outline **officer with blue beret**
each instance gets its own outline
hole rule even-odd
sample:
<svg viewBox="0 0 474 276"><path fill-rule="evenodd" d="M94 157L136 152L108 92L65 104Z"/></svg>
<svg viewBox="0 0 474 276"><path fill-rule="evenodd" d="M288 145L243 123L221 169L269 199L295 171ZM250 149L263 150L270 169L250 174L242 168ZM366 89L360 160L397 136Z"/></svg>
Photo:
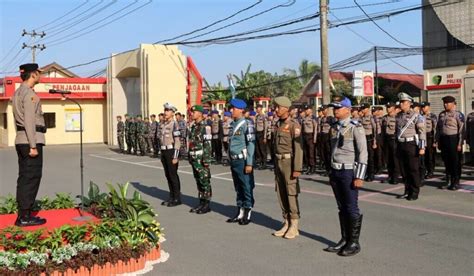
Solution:
<svg viewBox="0 0 474 276"><path fill-rule="evenodd" d="M243 100L235 98L230 101L232 116L233 120L229 132L229 151L228 153L234 185L237 195L236 199L238 210L236 216L227 220L227 222L232 223L238 222L241 225L246 225L250 223L251 213L254 203L253 191L255 184L253 170L255 146L255 131L253 122L245 118L244 114L247 104Z"/></svg>

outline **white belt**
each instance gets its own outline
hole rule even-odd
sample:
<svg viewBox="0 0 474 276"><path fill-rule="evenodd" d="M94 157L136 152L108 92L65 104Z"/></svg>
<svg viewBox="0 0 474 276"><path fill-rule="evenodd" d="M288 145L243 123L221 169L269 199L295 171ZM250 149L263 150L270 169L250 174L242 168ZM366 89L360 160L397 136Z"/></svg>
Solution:
<svg viewBox="0 0 474 276"><path fill-rule="evenodd" d="M345 169L350 170L354 168L354 164L335 163L333 162L332 161L331 166L332 168L336 170L343 170Z"/></svg>
<svg viewBox="0 0 474 276"><path fill-rule="evenodd" d="M279 160L285 159L289 159L291 158L291 154L289 153L285 154L275 154L275 157Z"/></svg>
<svg viewBox="0 0 474 276"><path fill-rule="evenodd" d="M196 151L189 151L189 154L192 155L202 155L203 154L203 150L198 150Z"/></svg>
<svg viewBox="0 0 474 276"><path fill-rule="evenodd" d="M244 159L245 155L244 157L244 154L240 153L242 154L234 155L230 155L230 158L233 160L237 160Z"/></svg>
<svg viewBox="0 0 474 276"><path fill-rule="evenodd" d="M169 149L173 149L174 147L174 145L170 144L172 145L162 146L161 145L161 149L164 150Z"/></svg>
<svg viewBox="0 0 474 276"><path fill-rule="evenodd" d="M415 141L415 137L409 137L407 138L400 138L399 137L398 142L410 142Z"/></svg>

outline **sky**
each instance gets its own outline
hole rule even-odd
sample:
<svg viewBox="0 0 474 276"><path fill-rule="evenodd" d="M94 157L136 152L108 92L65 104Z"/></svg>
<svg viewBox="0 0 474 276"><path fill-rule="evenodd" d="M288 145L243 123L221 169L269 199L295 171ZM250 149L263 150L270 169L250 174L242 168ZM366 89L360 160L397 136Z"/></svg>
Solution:
<svg viewBox="0 0 474 276"><path fill-rule="evenodd" d="M151 43L176 36L210 24L252 4L258 0L137 0L88 0L0 0L0 76L17 74L8 72L17 71L20 64L32 61L31 50L21 48L22 43L33 44L28 36L21 36L23 30L40 32L44 30L47 34L42 40L38 37L34 43L45 44L46 50L37 51L37 64L44 65L54 62L66 67L106 57L119 52L136 48L143 43ZM215 45L200 47L179 46L185 55L191 56L202 75L212 84L219 82L226 83L226 75L230 73L240 74L250 63L252 71L263 70L274 73L282 73L285 68L297 69L303 59L320 63L320 46L319 31L302 34L242 42L228 45ZM348 58L374 46L404 47L379 29L371 22L331 28L328 33L329 53L329 64ZM311 14L319 10L319 0L297 0L292 6L279 8L250 20L205 36L198 39L205 39L237 33ZM421 10L415 11L377 21L382 28L405 44L416 46L422 46L422 37ZM423 72L421 55L395 60L410 71L388 60L383 60L378 63L379 72L402 73ZM356 0L360 4L385 3L380 5L363 6L368 14L421 4L421 0ZM330 0L329 22L337 22L336 17L340 19L364 15L359 8L337 9L343 7L354 6L354 0ZM227 21L209 29L216 28L254 14L274 6L292 1L286 0L263 0L260 4ZM106 61L71 69L75 73L84 77L90 76L106 67ZM116 21L82 36L75 38L87 26L97 22L96 27L106 23L120 15L141 6L145 6ZM319 23L319 18L282 29L282 31ZM369 63L345 70L374 70L374 63ZM85 16L87 9L94 15ZM82 18L82 22L72 23Z"/></svg>

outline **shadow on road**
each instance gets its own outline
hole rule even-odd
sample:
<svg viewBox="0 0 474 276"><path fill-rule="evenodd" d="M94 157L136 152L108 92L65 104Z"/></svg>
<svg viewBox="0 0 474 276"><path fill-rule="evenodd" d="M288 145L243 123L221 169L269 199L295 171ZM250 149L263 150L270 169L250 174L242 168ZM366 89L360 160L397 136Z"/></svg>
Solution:
<svg viewBox="0 0 474 276"><path fill-rule="evenodd" d="M271 230L278 229L281 225L281 221L276 220L262 213L256 211L252 211L252 223L267 228ZM151 187L143 185L138 182L131 182L132 185L139 191L150 196L157 198L161 200L167 200L169 196L169 192L161 189L157 187ZM221 215L228 218L233 217L237 212L236 206L226 205L220 203L212 200L211 205L212 211ZM335 243L329 240L324 237L301 230L300 231L300 235L314 240L326 245L334 245ZM181 199L183 204L190 207L194 207L199 203L197 198L182 194Z"/></svg>

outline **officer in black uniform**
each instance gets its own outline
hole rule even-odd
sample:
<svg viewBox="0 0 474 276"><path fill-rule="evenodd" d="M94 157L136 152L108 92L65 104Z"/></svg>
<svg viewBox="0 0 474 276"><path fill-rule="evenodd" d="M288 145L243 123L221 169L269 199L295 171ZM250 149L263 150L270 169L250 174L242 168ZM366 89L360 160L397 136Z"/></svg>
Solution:
<svg viewBox="0 0 474 276"><path fill-rule="evenodd" d="M456 110L456 105L455 98L451 96L446 96L442 98L444 104L445 110L441 112L438 118L436 130L436 140L438 147L441 151L442 157L446 168L447 180L446 184L440 186L439 188L444 189L448 185L449 185L448 189L453 190L459 189L459 184L461 173L461 167L462 149L464 137L464 125L465 119L463 113Z"/></svg>

